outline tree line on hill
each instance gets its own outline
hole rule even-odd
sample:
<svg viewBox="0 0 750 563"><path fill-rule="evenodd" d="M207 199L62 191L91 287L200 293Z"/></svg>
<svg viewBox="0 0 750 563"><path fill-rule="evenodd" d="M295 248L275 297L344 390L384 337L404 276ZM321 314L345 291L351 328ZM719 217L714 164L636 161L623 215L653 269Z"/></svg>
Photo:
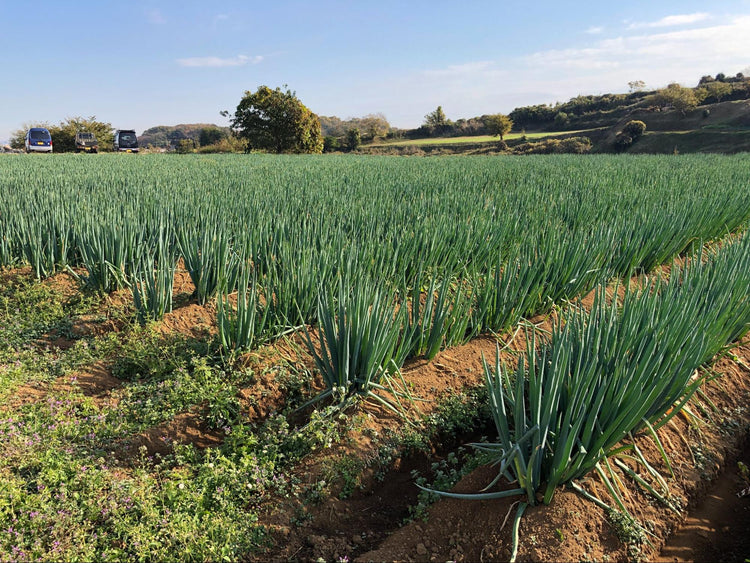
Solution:
<svg viewBox="0 0 750 563"><path fill-rule="evenodd" d="M629 82L630 92L625 94L579 95L564 103L533 105L516 108L508 114L518 128L524 128L530 130L562 130L596 123L595 118L618 117L617 112L623 114L635 108L650 108L656 111L666 108L679 110L683 115L688 111L699 106L726 101L750 99L750 78L740 73L731 78L720 72L714 77L707 75L702 77L696 87L685 87L673 82L664 88L650 91L645 91L645 84L641 81Z"/></svg>
<svg viewBox="0 0 750 563"><path fill-rule="evenodd" d="M221 115L230 119L231 127L202 124L152 127L138 136L141 146L183 152L222 152L263 151L281 153L305 152L310 153L355 151L363 144L378 140L491 135L502 139L512 128L523 131L560 131L609 126L635 109L646 109L650 111L677 110L683 114L703 104L750 98L750 79L739 73L731 78L720 72L717 76L704 75L695 87L686 87L673 83L659 90L646 91L644 82L637 80L629 83L630 92L622 94L579 95L563 103L534 105L517 107L507 115L494 114L450 120L440 106L426 115L421 126L413 129L393 128L382 113L344 119L334 116L318 116L305 106L288 87L272 89L263 85L254 92L246 91L234 113L222 110ZM11 147L23 148L25 131L32 126L45 126L50 130L57 152L73 151L75 132L82 130L94 132L104 150L112 144L112 128L110 124L99 122L93 116L89 118L70 118L58 125L39 124L29 125L12 134Z"/></svg>
<svg viewBox="0 0 750 563"><path fill-rule="evenodd" d="M750 99L750 78L741 73L731 77L719 72L715 77L709 75L703 76L695 87L684 87L674 82L664 88L648 91L644 82L639 80L629 82L629 93L596 95L579 95L563 103L530 105L515 108L506 117L502 114L485 115L451 120L447 117L441 106L426 115L423 124L413 129L392 128L383 114L372 114L365 117L342 120L334 116L320 118L325 144L325 150L355 150L362 144L378 139L411 139L491 135L501 137L510 130L510 126L519 131L562 131L609 125L636 108L648 108L655 112L673 108L683 114L699 106L726 101Z"/></svg>

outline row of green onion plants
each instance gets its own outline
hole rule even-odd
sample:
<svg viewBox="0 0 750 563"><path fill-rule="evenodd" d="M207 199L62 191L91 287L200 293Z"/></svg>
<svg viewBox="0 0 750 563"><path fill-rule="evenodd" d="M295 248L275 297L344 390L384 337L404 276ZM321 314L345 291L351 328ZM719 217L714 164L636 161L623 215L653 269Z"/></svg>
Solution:
<svg viewBox="0 0 750 563"><path fill-rule="evenodd" d="M490 404L498 436L497 441L473 445L489 453L498 468L495 484L503 477L511 486L503 491L451 496L480 499L525 495L517 514L518 519L528 504L549 503L560 486L568 484L586 494L575 482L596 469L606 482L607 477L600 464L606 464L609 457L636 447L622 444L624 439L644 429L658 441L655 431L675 416L709 375L698 369L750 330L750 234L735 241L725 241L719 251L700 249L690 254L684 266L673 265L668 279L643 277L618 299L616 289L607 292L604 285L598 287L591 311L572 305L555 322L550 335L532 333L527 340L527 350L515 367L504 365L497 356L493 368L484 363Z"/></svg>

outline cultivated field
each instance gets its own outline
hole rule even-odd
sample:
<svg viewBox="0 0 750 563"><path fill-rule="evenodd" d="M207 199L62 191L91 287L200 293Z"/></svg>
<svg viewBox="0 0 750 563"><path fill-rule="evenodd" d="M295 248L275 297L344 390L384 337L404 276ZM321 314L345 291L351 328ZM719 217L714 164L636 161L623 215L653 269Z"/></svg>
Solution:
<svg viewBox="0 0 750 563"><path fill-rule="evenodd" d="M483 135L476 135L474 136L446 137L392 141L379 143L373 143L367 146L376 147L385 146L410 146L441 145L487 143L498 143L499 136ZM554 132L531 132L527 133L523 132L508 133L503 137L506 141L524 138L532 140L563 135L584 134L599 129L582 129L577 130Z"/></svg>
<svg viewBox="0 0 750 563"><path fill-rule="evenodd" d="M750 325L750 158L740 156L587 156L439 158L121 155L10 155L0 160L0 535L0 560L376 560L459 560L651 558L748 432L750 352L744 339Z"/></svg>

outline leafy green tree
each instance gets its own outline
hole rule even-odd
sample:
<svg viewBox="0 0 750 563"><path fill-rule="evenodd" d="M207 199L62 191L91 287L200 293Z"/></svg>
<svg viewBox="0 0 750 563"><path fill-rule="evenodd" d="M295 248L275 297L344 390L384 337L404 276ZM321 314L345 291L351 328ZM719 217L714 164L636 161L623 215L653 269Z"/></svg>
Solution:
<svg viewBox="0 0 750 563"><path fill-rule="evenodd" d="M676 83L671 83L665 88L658 91L655 95L658 102L671 105L683 115L689 111L696 108L699 102L696 92L691 88L684 87Z"/></svg>
<svg viewBox="0 0 750 563"><path fill-rule="evenodd" d="M729 96L733 92L732 86L730 83L719 81L715 81L705 85L701 89L705 91L705 95L704 98L713 98L716 102L720 102L722 98Z"/></svg>
<svg viewBox="0 0 750 563"><path fill-rule="evenodd" d="M624 151L632 145L634 141L632 137L623 132L621 132L616 135L614 143L615 147L619 151Z"/></svg>
<svg viewBox="0 0 750 563"><path fill-rule="evenodd" d="M490 115L485 118L485 123L490 135L497 136L498 135L502 141L504 136L511 131L513 125L513 121L509 116L502 114L493 114L495 115Z"/></svg>
<svg viewBox="0 0 750 563"><path fill-rule="evenodd" d="M278 87L274 90L262 84L255 93L247 91L237 107L231 123L238 136L247 140L249 150L257 149L281 153L321 153L323 148L320 119L297 99L297 95L287 88L284 92Z"/></svg>
<svg viewBox="0 0 750 563"><path fill-rule="evenodd" d="M324 143L323 152L325 153L334 152L341 149L341 142L338 137L330 136L324 136Z"/></svg>
<svg viewBox="0 0 750 563"><path fill-rule="evenodd" d="M193 139L189 138L184 138L179 141L176 146L176 152L180 154L186 154L190 153L195 152L196 147L196 143Z"/></svg>
<svg viewBox="0 0 750 563"><path fill-rule="evenodd" d="M569 115L565 112L560 111L555 115L554 122L555 126L559 128L563 128L569 125L570 119Z"/></svg>
<svg viewBox="0 0 750 563"><path fill-rule="evenodd" d="M378 113L376 114L369 114L362 118L352 121L357 121L362 137L368 140L372 140L377 137L385 137L391 129L390 124L382 113Z"/></svg>
<svg viewBox="0 0 750 563"><path fill-rule="evenodd" d="M440 128L445 126L449 124L448 120L441 106L439 106L432 112L428 113L425 117L424 126L431 128Z"/></svg>
<svg viewBox="0 0 750 563"><path fill-rule="evenodd" d="M198 141L201 146L206 146L216 144L220 141L227 136L225 132L217 127L205 127L200 130Z"/></svg>
<svg viewBox="0 0 750 563"><path fill-rule="evenodd" d="M643 121L637 120L632 120L627 122L621 131L616 135L614 143L615 147L618 151L623 151L630 147L635 142L645 133L646 125Z"/></svg>
<svg viewBox="0 0 750 563"><path fill-rule="evenodd" d="M346 139L346 146L349 151L353 151L359 148L361 144L361 133L359 128L355 128L348 129Z"/></svg>
<svg viewBox="0 0 750 563"><path fill-rule="evenodd" d="M113 129L111 124L97 121L95 116L85 117L76 117L68 118L56 126L51 126L49 129L53 142L55 152L71 152L75 151L75 137L77 132L84 131L93 133L96 137L99 144L99 150L106 150L112 148L113 136Z"/></svg>

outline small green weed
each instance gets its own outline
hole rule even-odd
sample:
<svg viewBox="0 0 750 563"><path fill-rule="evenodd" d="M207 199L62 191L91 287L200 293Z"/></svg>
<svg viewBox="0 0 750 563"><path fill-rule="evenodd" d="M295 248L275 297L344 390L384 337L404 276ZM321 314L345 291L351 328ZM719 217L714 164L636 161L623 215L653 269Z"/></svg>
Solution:
<svg viewBox="0 0 750 563"><path fill-rule="evenodd" d="M612 526L618 538L628 549L628 554L631 559L636 561L640 561L642 557L642 545L648 541L646 534L644 530L633 517L628 514L614 510L609 510L607 515Z"/></svg>
<svg viewBox="0 0 750 563"><path fill-rule="evenodd" d="M432 463L430 471L431 477L423 476L417 471L412 471L412 477L417 485L432 490L420 490L417 503L409 508L409 515L406 522L420 519L427 520L429 506L439 499L440 495L434 491L446 491L451 489L461 478L489 460L486 453L475 450L467 450L462 447L455 452L450 452L445 459Z"/></svg>

